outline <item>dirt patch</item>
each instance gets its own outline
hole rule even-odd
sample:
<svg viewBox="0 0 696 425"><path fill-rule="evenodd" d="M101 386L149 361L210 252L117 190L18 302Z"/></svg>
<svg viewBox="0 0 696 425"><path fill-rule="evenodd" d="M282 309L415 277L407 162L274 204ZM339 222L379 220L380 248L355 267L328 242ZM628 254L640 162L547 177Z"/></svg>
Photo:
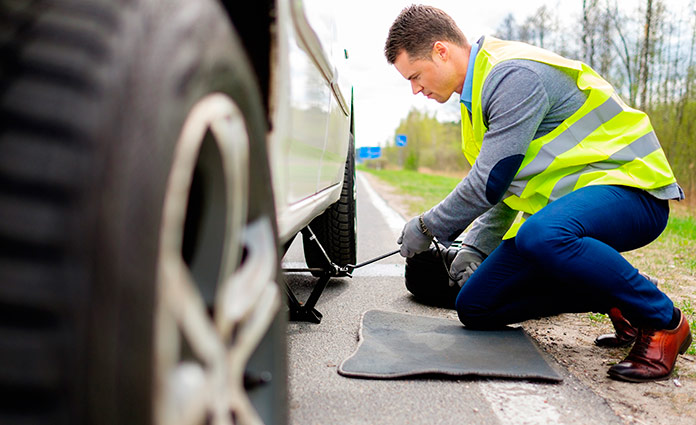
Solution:
<svg viewBox="0 0 696 425"><path fill-rule="evenodd" d="M582 382L607 401L610 406L625 423L631 425L665 424L678 425L696 425L696 358L692 355L679 356L674 374L666 381L636 384L616 381L607 377L607 369L624 358L631 348L608 349L595 346L594 339L600 334L613 332L613 327L606 316L593 314L565 314L558 316L525 322L521 325L535 338L541 348L567 369ZM661 286L678 305L682 302L693 302L696 306L696 279L669 261L657 262L652 260L661 257L654 247L649 246L625 255L639 269L657 277L661 282ZM409 199L399 193L392 187L367 173L363 173L373 187L385 200L394 209L406 219L410 218L407 207Z"/></svg>
<svg viewBox="0 0 696 425"><path fill-rule="evenodd" d="M448 171L436 170L424 167L419 167L417 172L448 177L458 178L463 179L467 174L469 170L461 170L451 171L453 170Z"/></svg>
<svg viewBox="0 0 696 425"><path fill-rule="evenodd" d="M690 355L680 356L677 362L676 371L669 380L638 384L615 381L609 378L606 372L609 367L623 359L629 353L629 348L610 349L597 347L593 342L597 335L613 332L612 324L606 319L591 319L589 314L566 314L554 317L524 322L522 326L535 338L541 347L582 382L606 400L617 415L621 417L626 424L656 424L693 425L696 421L696 359Z"/></svg>

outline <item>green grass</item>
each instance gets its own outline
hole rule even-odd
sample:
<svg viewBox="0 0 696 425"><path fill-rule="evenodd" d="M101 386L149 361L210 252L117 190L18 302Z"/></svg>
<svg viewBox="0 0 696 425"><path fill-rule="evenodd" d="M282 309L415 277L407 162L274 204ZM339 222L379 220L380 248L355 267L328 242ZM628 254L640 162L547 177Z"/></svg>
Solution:
<svg viewBox="0 0 696 425"><path fill-rule="evenodd" d="M696 275L696 218L689 215L675 215L671 215L665 230L657 241L664 244L666 249L671 253L675 266L684 268L689 271L691 275Z"/></svg>
<svg viewBox="0 0 696 425"><path fill-rule="evenodd" d="M686 299L677 303L677 306L682 312L686 317L689 322L692 335L696 336L696 312L692 303L691 300ZM692 355L696 355L696 344L692 343L686 354Z"/></svg>
<svg viewBox="0 0 696 425"><path fill-rule="evenodd" d="M610 319L609 318L606 314L600 313L589 312L587 315L591 322L600 325L598 324L603 324L610 323Z"/></svg>
<svg viewBox="0 0 696 425"><path fill-rule="evenodd" d="M434 206L447 196L461 180L459 178L425 174L407 170L381 170L369 169L363 166L358 166L359 170L368 172L388 184L395 188L401 193L409 196L408 207L410 216L418 215Z"/></svg>

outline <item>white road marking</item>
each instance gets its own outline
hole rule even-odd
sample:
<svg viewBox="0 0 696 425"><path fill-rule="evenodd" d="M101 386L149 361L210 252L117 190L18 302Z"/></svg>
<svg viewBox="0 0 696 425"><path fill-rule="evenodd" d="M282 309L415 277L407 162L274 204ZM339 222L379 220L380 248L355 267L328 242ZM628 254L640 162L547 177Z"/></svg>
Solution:
<svg viewBox="0 0 696 425"><path fill-rule="evenodd" d="M406 222L398 213L387 204L384 200L371 186L366 178L363 177L359 171L358 178L364 186L365 191L370 199L370 201L373 205L382 214L386 221L388 226L390 227L395 234L399 235L401 232Z"/></svg>
<svg viewBox="0 0 696 425"><path fill-rule="evenodd" d="M540 394L539 388L531 383L517 382L484 381L479 383L481 393L488 401L492 410L502 423L508 425L549 425L561 423L561 415L554 405L549 402L548 398Z"/></svg>
<svg viewBox="0 0 696 425"><path fill-rule="evenodd" d="M364 268L357 269L353 272L353 276L370 277L403 277L405 272L405 264L372 264L362 267Z"/></svg>
<svg viewBox="0 0 696 425"><path fill-rule="evenodd" d="M355 270L352 274L353 276L368 277L403 277L405 270L405 264L370 264ZM281 266L285 269L300 269L308 267L304 262L283 262Z"/></svg>

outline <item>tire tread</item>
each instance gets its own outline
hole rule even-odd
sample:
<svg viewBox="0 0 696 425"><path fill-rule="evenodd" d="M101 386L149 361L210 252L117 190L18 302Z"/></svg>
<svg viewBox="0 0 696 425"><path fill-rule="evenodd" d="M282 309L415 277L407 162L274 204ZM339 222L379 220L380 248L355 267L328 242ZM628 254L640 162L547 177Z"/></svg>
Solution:
<svg viewBox="0 0 696 425"><path fill-rule="evenodd" d="M355 179L355 169L352 137L344 171L344 182L339 200L328 208L324 213L313 220L310 226L332 262L340 266L355 264L357 259L356 244L357 237L354 222L356 215L356 206L353 194ZM321 253L314 243L305 239L304 244L305 259L309 267L324 267L326 262Z"/></svg>
<svg viewBox="0 0 696 425"><path fill-rule="evenodd" d="M112 7L103 2L77 1L8 1L0 4L0 54L4 58L0 70L0 279L3 283L0 289L0 423L70 423L68 412L77 398L74 392L84 378L74 375L82 359L80 355L69 355L85 338L82 316L74 312L83 310L83 277L75 274L77 259L69 256L74 237L75 221L80 217L83 193L92 183L89 178L91 143L95 142L92 117L102 94L100 71L109 59L108 38L117 21Z"/></svg>

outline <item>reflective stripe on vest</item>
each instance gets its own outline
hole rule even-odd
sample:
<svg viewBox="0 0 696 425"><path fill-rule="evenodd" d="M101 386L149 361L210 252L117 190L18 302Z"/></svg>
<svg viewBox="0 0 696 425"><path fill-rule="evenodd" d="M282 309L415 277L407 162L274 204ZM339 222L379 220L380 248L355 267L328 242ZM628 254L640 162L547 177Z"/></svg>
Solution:
<svg viewBox="0 0 696 425"><path fill-rule="evenodd" d="M577 189L590 185L612 184L648 189L663 187L676 181L646 113L628 107L616 94L613 88L593 70L583 63L567 59L545 50L522 43L499 40L492 37L486 37L476 58L473 79L472 111L471 116L465 106L461 104L463 152L472 166L480 151L486 130L481 107L481 95L484 83L492 68L504 60L521 59L532 60L575 72L578 88L589 94L586 102L572 115L551 132L531 141L522 163L503 201L512 208L522 213L503 238L513 238L526 217L535 213L549 203Z"/></svg>

